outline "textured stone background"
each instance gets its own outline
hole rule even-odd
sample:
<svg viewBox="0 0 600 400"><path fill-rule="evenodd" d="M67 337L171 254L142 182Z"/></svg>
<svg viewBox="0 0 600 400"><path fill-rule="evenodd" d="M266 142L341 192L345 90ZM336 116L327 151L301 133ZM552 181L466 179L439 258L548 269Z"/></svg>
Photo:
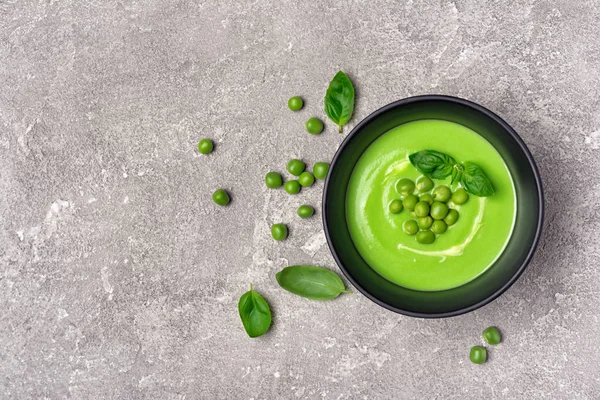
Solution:
<svg viewBox="0 0 600 400"><path fill-rule="evenodd" d="M599 311L600 159L600 10L595 1L329 1L320 3L292 1L108 1L0 0L0 398L231 399L462 399L507 398L598 399L600 391ZM296 197L265 189L262 178L268 169L283 169L288 158L301 157L310 162L330 160L343 138L330 123L322 136L306 135L302 125L310 115L322 116L322 98L328 81L340 67L353 76L359 96L353 125L384 104L410 95L436 93L455 95L476 101L499 113L523 136L541 168L547 199L547 221L540 249L524 276L500 299L474 313L446 320L419 320L387 312L356 292L329 302L311 302L280 290L273 274L287 264L306 263L335 267L322 235L320 216L301 222L293 213L302 201L320 206L322 183ZM237 300L251 282L269 299L275 315L272 330L261 339L248 339L237 316ZM476 367L466 359L469 347L480 342L480 331L491 323L501 326L505 343L492 349L490 363ZM292 236L282 244L269 238L269 223L288 221ZM209 198L216 187L227 187L235 198L229 208L217 208ZM202 157L194 150L199 137L213 137L217 151ZM287 98L298 93L306 99L305 111L293 114L286 109Z"/></svg>

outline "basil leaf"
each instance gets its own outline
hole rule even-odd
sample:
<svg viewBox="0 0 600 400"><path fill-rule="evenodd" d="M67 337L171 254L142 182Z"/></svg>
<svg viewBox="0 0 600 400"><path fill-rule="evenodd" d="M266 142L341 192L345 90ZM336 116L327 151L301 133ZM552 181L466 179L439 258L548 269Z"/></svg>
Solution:
<svg viewBox="0 0 600 400"><path fill-rule="evenodd" d="M353 85L347 75L343 72L339 71L330 83L324 99L325 108L325 112L332 121L338 125L339 132L342 133L342 128L351 118L353 113L355 93Z"/></svg>
<svg viewBox="0 0 600 400"><path fill-rule="evenodd" d="M243 294L240 299L238 305L239 314L245 329L248 335L253 338L263 335L269 328L272 320L270 308L267 302L260 294L253 290L252 284L250 289L251 290Z"/></svg>
<svg viewBox="0 0 600 400"><path fill-rule="evenodd" d="M456 162L451 156L434 150L423 150L409 155L409 159L413 166L418 169L421 173L434 179L443 179L452 174L454 166Z"/></svg>
<svg viewBox="0 0 600 400"><path fill-rule="evenodd" d="M336 298L339 294L348 292L345 288L344 284L340 277L334 272L323 267L299 265L287 267L276 274L277 281L282 288L294 294L314 300L326 300Z"/></svg>
<svg viewBox="0 0 600 400"><path fill-rule="evenodd" d="M462 176L461 183L467 192L480 197L485 197L494 195L495 192L491 182L480 167L470 162L463 163L464 168L464 172Z"/></svg>

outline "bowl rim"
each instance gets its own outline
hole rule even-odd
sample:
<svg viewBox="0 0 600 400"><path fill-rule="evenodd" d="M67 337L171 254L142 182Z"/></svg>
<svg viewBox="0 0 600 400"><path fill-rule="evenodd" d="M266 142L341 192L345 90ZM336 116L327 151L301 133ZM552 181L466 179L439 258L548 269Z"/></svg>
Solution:
<svg viewBox="0 0 600 400"><path fill-rule="evenodd" d="M453 96L432 94L414 96L398 100L388 104L373 112L356 125L339 146L330 164L330 170L335 166L340 156L350 141L362 128L373 120L391 109L408 104L426 101L445 101L462 105L484 114L499 124L511 135L523 152L532 170L539 195L538 205L539 209L535 234L532 245L518 269L504 285L484 299L472 305L454 311L439 313L427 313L415 312L399 308L388 304L378 299L359 284L345 268L332 244L331 235L328 226L327 209L327 197L331 174L327 175L324 186L322 198L323 209L322 218L323 226L328 246L336 263L345 276L362 294L375 303L388 310L408 316L422 318L441 318L457 316L473 311L495 300L512 286L522 274L530 262L539 244L543 228L544 214L544 195L540 173L531 153L522 139L511 126L495 113L484 107L471 101Z"/></svg>

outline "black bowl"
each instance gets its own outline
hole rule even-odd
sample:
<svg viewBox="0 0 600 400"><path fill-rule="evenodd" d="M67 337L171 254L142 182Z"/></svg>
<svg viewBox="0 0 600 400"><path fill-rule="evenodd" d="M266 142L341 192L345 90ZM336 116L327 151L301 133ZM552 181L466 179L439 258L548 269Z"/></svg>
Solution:
<svg viewBox="0 0 600 400"><path fill-rule="evenodd" d="M428 95L408 98L390 104L376 111L359 123L346 138L338 150L331 164L323 195L323 223L329 247L337 263L350 282L368 298L387 309L410 316L432 318L455 316L477 309L498 297L516 281L532 258L540 237L543 223L543 196L541 179L533 158L523 141L509 125L494 113L479 105L463 99L438 95ZM478 133L494 146L503 158L511 173L515 185L517 201L517 212L514 230L507 246L495 263L481 275L472 281L459 287L442 291L418 291L402 287L390 282L371 269L358 252L350 236L345 216L346 190L354 166L366 148L385 132L401 124L422 119L434 119L450 121L465 126Z"/></svg>

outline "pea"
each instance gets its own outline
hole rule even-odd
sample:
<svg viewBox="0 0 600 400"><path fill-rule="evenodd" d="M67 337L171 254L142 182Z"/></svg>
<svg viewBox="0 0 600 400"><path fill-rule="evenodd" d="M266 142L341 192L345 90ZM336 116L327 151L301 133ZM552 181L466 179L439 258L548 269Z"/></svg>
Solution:
<svg viewBox="0 0 600 400"><path fill-rule="evenodd" d="M417 196L411 194L405 197L402 202L404 207L405 208L410 211L413 211L416 205L419 201L417 197Z"/></svg>
<svg viewBox="0 0 600 400"><path fill-rule="evenodd" d="M429 229L432 225L434 222L432 217L430 216L426 216L418 219L418 224L419 228L424 229Z"/></svg>
<svg viewBox="0 0 600 400"><path fill-rule="evenodd" d="M400 199L396 199L392 201L389 206L389 211L393 214L397 214L401 212L403 208L402 202Z"/></svg>
<svg viewBox="0 0 600 400"><path fill-rule="evenodd" d="M469 197L468 193L462 188L460 188L456 190L452 196L452 201L454 204L461 205L467 202L467 201Z"/></svg>
<svg viewBox="0 0 600 400"><path fill-rule="evenodd" d="M410 211L409 214L411 218L416 218L414 219L418 218L415 212L414 211Z"/></svg>
<svg viewBox="0 0 600 400"><path fill-rule="evenodd" d="M325 179L328 173L329 169L329 164L324 162L317 162L313 167L313 172L314 176L318 179L323 180Z"/></svg>
<svg viewBox="0 0 600 400"><path fill-rule="evenodd" d="M483 337L488 344L495 345L499 344L501 341L501 334L497 328L492 326L487 328L483 331Z"/></svg>
<svg viewBox="0 0 600 400"><path fill-rule="evenodd" d="M410 195L414 192L415 188L415 185L413 181L407 178L404 178L399 180L396 184L396 189L398 193L404 196Z"/></svg>
<svg viewBox="0 0 600 400"><path fill-rule="evenodd" d="M443 234L447 229L447 224L442 220L438 220L434 221L431 227L431 229L434 233L439 234Z"/></svg>
<svg viewBox="0 0 600 400"><path fill-rule="evenodd" d="M447 216L443 219L449 227L455 224L458 219L459 215L458 211L454 209L450 209L448 212Z"/></svg>
<svg viewBox="0 0 600 400"><path fill-rule="evenodd" d="M299 182L296 180L291 180L284 183L284 190L288 193L294 195L292 194L297 194L300 190L301 188Z"/></svg>
<svg viewBox="0 0 600 400"><path fill-rule="evenodd" d="M433 197L431 194L427 193L419 195L419 199L420 201L424 201L428 203L430 206L434 201Z"/></svg>
<svg viewBox="0 0 600 400"><path fill-rule="evenodd" d="M418 232L416 236L416 241L422 244L430 244L434 242L435 240L435 234L430 230L423 230L419 232Z"/></svg>
<svg viewBox="0 0 600 400"><path fill-rule="evenodd" d="M314 134L314 135L319 134L323 131L324 127L323 122L319 119L315 117L313 117L308 119L306 123L306 129L309 133Z"/></svg>
<svg viewBox="0 0 600 400"><path fill-rule="evenodd" d="M305 171L299 176L298 180L301 186L306 187L310 187L314 183L315 179L312 173Z"/></svg>
<svg viewBox="0 0 600 400"><path fill-rule="evenodd" d="M440 220L446 217L449 211L448 206L444 203L440 203L442 202L435 201L431 206L430 215L434 218L432 219Z"/></svg>
<svg viewBox="0 0 600 400"><path fill-rule="evenodd" d="M487 359L487 352L485 348L481 346L473 346L470 351L470 355L469 357L471 361L472 362L476 364L483 364Z"/></svg>
<svg viewBox="0 0 600 400"><path fill-rule="evenodd" d="M418 223L414 220L408 220L404 222L403 227L404 232L409 235L415 235L419 230Z"/></svg>
<svg viewBox="0 0 600 400"><path fill-rule="evenodd" d="M295 97L291 97L288 101L288 106L290 110L295 111L302 109L303 105L303 99L298 96L293 96Z"/></svg>
<svg viewBox="0 0 600 400"><path fill-rule="evenodd" d="M228 205L230 202L230 197L228 193L224 190L222 189L217 189L213 194L213 200L217 205L224 206Z"/></svg>
<svg viewBox="0 0 600 400"><path fill-rule="evenodd" d="M208 139L201 139L198 144L198 149L201 154L208 154L212 152L214 146L212 140Z"/></svg>
<svg viewBox="0 0 600 400"><path fill-rule="evenodd" d="M443 202L447 202L451 199L452 193L450 189L446 186L437 186L433 191L433 197L436 201Z"/></svg>
<svg viewBox="0 0 600 400"><path fill-rule="evenodd" d="M308 205L302 205L298 208L297 212L298 216L300 216L302 218L307 218L313 215L315 210L314 209L312 206Z"/></svg>
<svg viewBox="0 0 600 400"><path fill-rule="evenodd" d="M422 193L430 191L433 188L434 184L432 180L429 177L425 176L421 176L417 181L416 187L418 191Z"/></svg>
<svg viewBox="0 0 600 400"><path fill-rule="evenodd" d="M293 159L288 162L287 167L288 172L295 176L300 176L302 172L304 172L306 167L305 163L300 160L296 159Z"/></svg>
<svg viewBox="0 0 600 400"><path fill-rule="evenodd" d="M286 239L288 235L288 231L287 226L281 223L278 223L271 226L271 233L274 240L280 241Z"/></svg>
<svg viewBox="0 0 600 400"><path fill-rule="evenodd" d="M279 173L271 171L266 174L265 179L265 183L268 188L277 188L283 185L282 178L282 177Z"/></svg>
<svg viewBox="0 0 600 400"><path fill-rule="evenodd" d="M430 210L430 206L427 202L421 201L420 201L415 205L414 210L415 214L419 217L424 217L428 215Z"/></svg>

